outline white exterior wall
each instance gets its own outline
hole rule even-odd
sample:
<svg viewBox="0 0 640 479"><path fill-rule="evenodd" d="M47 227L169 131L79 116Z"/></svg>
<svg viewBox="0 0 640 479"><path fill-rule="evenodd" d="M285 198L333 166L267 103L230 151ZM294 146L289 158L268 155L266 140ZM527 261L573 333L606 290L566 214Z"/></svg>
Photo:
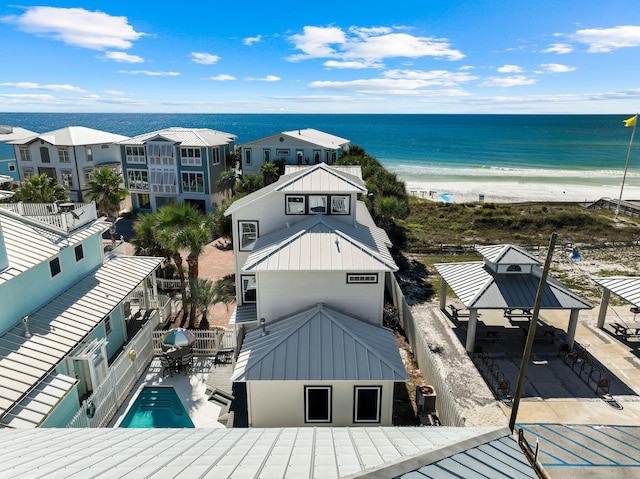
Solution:
<svg viewBox="0 0 640 479"><path fill-rule="evenodd" d="M336 381L337 382L319 381L253 381L247 383L247 396L250 413L249 422L249 427L308 427L337 426L341 427L352 426L392 426L393 389L393 382L387 381L378 383L368 382ZM305 423L305 386L332 386L332 423ZM353 423L355 390L355 385L362 386L382 386L380 423Z"/></svg>
<svg viewBox="0 0 640 479"><path fill-rule="evenodd" d="M320 302L334 309L377 325L382 326L383 299L384 295L384 272L378 272L378 283L366 284L346 284L346 271L317 272L302 271L300 272L258 272L257 277L257 309L258 318L265 318L267 323L278 318L303 309ZM367 273L365 270L356 273Z"/></svg>

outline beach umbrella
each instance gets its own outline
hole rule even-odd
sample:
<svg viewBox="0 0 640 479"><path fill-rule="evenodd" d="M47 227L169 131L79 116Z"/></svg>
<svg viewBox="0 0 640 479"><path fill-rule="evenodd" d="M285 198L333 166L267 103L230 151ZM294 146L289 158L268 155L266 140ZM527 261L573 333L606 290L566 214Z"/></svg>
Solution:
<svg viewBox="0 0 640 479"><path fill-rule="evenodd" d="M163 334L160 338L161 343L166 346L181 347L191 345L196 339L195 335L189 331L185 329L181 328L175 328L170 330Z"/></svg>

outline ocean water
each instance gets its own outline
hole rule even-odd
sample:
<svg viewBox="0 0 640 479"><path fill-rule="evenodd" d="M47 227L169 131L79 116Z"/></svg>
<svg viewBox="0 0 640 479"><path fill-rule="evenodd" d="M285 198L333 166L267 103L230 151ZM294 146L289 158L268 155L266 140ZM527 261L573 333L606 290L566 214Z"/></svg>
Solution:
<svg viewBox="0 0 640 479"><path fill-rule="evenodd" d="M632 115L466 115L330 114L200 114L0 113L0 124L18 126L41 133L68 126L85 126L128 136L132 136L172 126L211 128L235 134L239 144L284 131L302 128L315 128L350 140L352 144L360 146L405 181L426 182L430 180L451 181L512 181L520 178L532 182L555 184L619 185L627 156L632 129L624 127L622 120ZM640 187L640 152L632 151L627 178L627 185Z"/></svg>

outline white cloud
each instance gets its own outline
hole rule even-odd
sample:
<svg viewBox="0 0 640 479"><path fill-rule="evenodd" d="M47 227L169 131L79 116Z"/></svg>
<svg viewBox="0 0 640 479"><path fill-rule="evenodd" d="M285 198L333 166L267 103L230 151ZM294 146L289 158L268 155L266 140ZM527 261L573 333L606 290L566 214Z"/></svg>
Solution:
<svg viewBox="0 0 640 479"><path fill-rule="evenodd" d="M573 47L569 44L565 43L555 43L550 45L547 49L543 50L544 53L567 54L573 51Z"/></svg>
<svg viewBox="0 0 640 479"><path fill-rule="evenodd" d="M124 52L113 51L109 51L104 54L104 58L118 62L125 63L142 63L146 61L142 57L135 55L131 55Z"/></svg>
<svg viewBox="0 0 640 479"><path fill-rule="evenodd" d="M523 75L514 75L516 76L504 77L491 77L483 82L479 84L479 86L490 87L508 87L530 85L537 83L537 80L533 78L528 78Z"/></svg>
<svg viewBox="0 0 640 479"><path fill-rule="evenodd" d="M500 67L496 70L501 73L519 73L523 71L522 68L516 65L509 65L507 64Z"/></svg>
<svg viewBox="0 0 640 479"><path fill-rule="evenodd" d="M552 63L554 64L543 64L539 65L547 72L552 73L562 73L567 72L574 71L578 68L565 65Z"/></svg>
<svg viewBox="0 0 640 479"><path fill-rule="evenodd" d="M6 82L4 83L0 83L0 86L11 87L22 89L29 89L44 90L55 91L78 92L84 92L86 91L76 86L65 84L51 84L41 85L37 83L33 82L18 82L14 83Z"/></svg>
<svg viewBox="0 0 640 479"><path fill-rule="evenodd" d="M0 98L4 98L12 100L21 100L41 102L45 102L49 103L58 100L53 95L41 94L0 94Z"/></svg>
<svg viewBox="0 0 640 479"><path fill-rule="evenodd" d="M417 80L422 82L422 86L454 86L460 83L476 80L479 78L462 72L451 72L443 70L424 71L412 70L389 70L384 73L385 78Z"/></svg>
<svg viewBox="0 0 640 479"><path fill-rule="evenodd" d="M234 76L226 74L219 74L219 75L208 77L209 80L218 81L226 81L237 80Z"/></svg>
<svg viewBox="0 0 640 479"><path fill-rule="evenodd" d="M121 70L117 73L136 75L159 76L178 76L181 74L178 72L170 72L172 71L166 72L159 71L137 70L131 70L129 71Z"/></svg>
<svg viewBox="0 0 640 479"><path fill-rule="evenodd" d="M250 46L261 41L262 40L262 36L260 35L258 35L254 37L248 37L243 40L243 44L247 46Z"/></svg>
<svg viewBox="0 0 640 479"><path fill-rule="evenodd" d="M608 52L619 48L628 47L636 47L640 46L640 26L633 26L627 25L601 29L587 29L579 30L570 37L574 40L589 45L588 51L593 53Z"/></svg>
<svg viewBox="0 0 640 479"><path fill-rule="evenodd" d="M27 7L25 14L17 16L4 17L3 21L15 24L23 31L40 36L49 37L63 42L69 45L98 50L103 50L108 48L127 49L132 46L132 42L140 38L144 33L136 32L128 22L128 18L121 16L112 16L100 11L91 11L81 8L62 8L42 6Z"/></svg>
<svg viewBox="0 0 640 479"><path fill-rule="evenodd" d="M329 60L323 63L323 65L328 68L339 69L354 69L377 68L383 68L383 64L378 62L366 61L345 61Z"/></svg>
<svg viewBox="0 0 640 479"><path fill-rule="evenodd" d="M353 26L347 33L336 27L319 27L305 26L302 34L297 34L290 37L296 49L300 49L303 53L290 56L287 60L292 61L298 61L316 58L329 58L337 62L352 62L359 67L368 63L378 67L378 63L384 59L401 57L418 58L429 56L451 60L459 60L465 57L459 50L451 49L448 40L439 38L416 36L405 33L397 32L403 27L358 28Z"/></svg>
<svg viewBox="0 0 640 479"><path fill-rule="evenodd" d="M104 93L110 95L123 95L124 93L124 92L116 90L105 90Z"/></svg>
<svg viewBox="0 0 640 479"><path fill-rule="evenodd" d="M191 60L195 63L207 65L211 65L216 63L220 60L219 56L207 53L201 52L191 52Z"/></svg>
<svg viewBox="0 0 640 479"><path fill-rule="evenodd" d="M246 80L249 81L257 81L272 82L276 82L281 80L281 78L277 76L273 75L267 75L267 76L260 78L247 77Z"/></svg>
<svg viewBox="0 0 640 479"><path fill-rule="evenodd" d="M434 84L430 82L418 79L413 79L379 78L377 79L365 79L350 81L315 81L309 84L309 88L320 89L328 89L351 92L370 95L378 95L382 94L400 96L433 96L437 95L448 96L463 96L469 94L462 89L425 89Z"/></svg>
<svg viewBox="0 0 640 479"><path fill-rule="evenodd" d="M314 103L316 102L320 103L327 102L337 102L352 101L355 99L353 96L323 95L306 95L302 96L273 96L269 98L277 99L292 100L297 101Z"/></svg>

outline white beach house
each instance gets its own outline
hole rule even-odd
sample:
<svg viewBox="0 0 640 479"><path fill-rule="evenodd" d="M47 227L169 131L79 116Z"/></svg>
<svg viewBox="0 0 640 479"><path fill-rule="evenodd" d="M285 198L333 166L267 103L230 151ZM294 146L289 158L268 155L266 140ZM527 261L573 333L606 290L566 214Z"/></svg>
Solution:
<svg viewBox="0 0 640 479"><path fill-rule="evenodd" d="M140 135L120 142L123 169L126 185L131 194L132 205L135 210L154 211L159 207L166 204L187 202L204 212L211 212L225 200L225 193L217 184L220 177L227 167L227 158L234 150L235 135L210 129L173 127Z"/></svg>
<svg viewBox="0 0 640 479"><path fill-rule="evenodd" d="M235 395L246 395L249 425L256 427L313 425L336 426L377 424L390 425L392 420L394 383L405 383L407 377L392 330L382 327L385 283L385 276L398 269L389 253L390 241L385 232L376 226L364 204L358 201L358 195L368 191L353 167L339 168L320 163L283 176L276 182L233 203L225 213L232 216L238 305L230 321L237 327L248 330L234 371ZM264 400L275 395L277 400Z"/></svg>
<svg viewBox="0 0 640 479"><path fill-rule="evenodd" d="M110 225L97 219L95 204L18 204L5 204L0 213L0 428L66 427L77 414L91 418L99 412L82 403L107 377L115 365L122 365L122 357L129 355L116 379L125 377L129 370L135 367L135 355L123 348L131 340L133 312L140 312L139 318L157 318L166 302L158 301L153 273L163 258L133 257L104 252L102 235ZM116 381L108 387L126 395L128 386Z"/></svg>
<svg viewBox="0 0 640 479"><path fill-rule="evenodd" d="M339 158L343 151L348 151L350 142L346 139L311 128L302 129L283 132L246 143L241 146L242 166L243 175L258 175L260 166L265 163L281 160L286 164L295 165L311 165L321 163L332 164Z"/></svg>

